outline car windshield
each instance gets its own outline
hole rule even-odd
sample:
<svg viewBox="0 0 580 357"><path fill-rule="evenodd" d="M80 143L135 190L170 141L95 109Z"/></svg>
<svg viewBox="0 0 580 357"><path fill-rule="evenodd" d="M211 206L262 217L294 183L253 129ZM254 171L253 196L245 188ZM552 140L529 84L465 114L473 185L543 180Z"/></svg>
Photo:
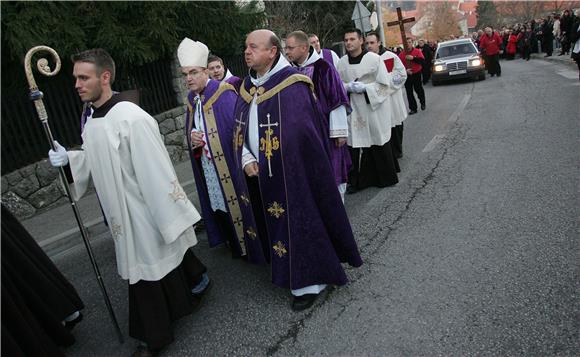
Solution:
<svg viewBox="0 0 580 357"><path fill-rule="evenodd" d="M436 58L442 58L455 56L475 54L477 52L475 48L472 44L467 43L458 44L445 46L439 48L436 55Z"/></svg>

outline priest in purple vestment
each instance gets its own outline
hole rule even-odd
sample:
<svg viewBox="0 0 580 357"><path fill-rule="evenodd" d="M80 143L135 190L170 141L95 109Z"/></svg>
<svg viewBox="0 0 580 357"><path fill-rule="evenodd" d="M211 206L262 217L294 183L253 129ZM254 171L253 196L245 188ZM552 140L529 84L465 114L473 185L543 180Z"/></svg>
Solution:
<svg viewBox="0 0 580 357"><path fill-rule="evenodd" d="M318 54L309 43L308 35L302 31L294 31L287 36L285 51L287 57L301 73L308 76L313 82L318 105L324 116L325 120L324 124L327 129L326 136L329 140L331 159L334 172L335 181L344 203L344 195L346 188L351 161L350 154L346 145L348 134L347 114L351 111L348 97L338 73L334 67L322 58Z"/></svg>
<svg viewBox="0 0 580 357"><path fill-rule="evenodd" d="M246 236L253 225L243 221L240 205L244 197L244 188L238 189L234 184L232 169L236 169L233 163L233 133L235 121L233 116L237 95L232 85L209 78L207 67L209 50L203 43L185 38L178 47L178 58L185 81L190 90L188 97L188 109L186 115L185 135L187 140L197 190L210 247L225 243L231 246L233 257L243 257L253 262L264 264L261 246L257 244L258 254L252 254L254 247L250 242L250 248L246 243Z"/></svg>
<svg viewBox="0 0 580 357"><path fill-rule="evenodd" d="M301 74L280 54L281 44L277 36L269 30L258 30L249 34L246 40L245 60L251 70L242 84L235 112L236 124L234 139L235 161L239 169L244 171L259 193L252 196L256 221L264 223L268 247L266 252L270 257L273 284L291 290L294 297L292 308L297 311L309 308L327 285L345 285L347 280L342 261L358 268L362 262L345 209L336 186L331 163L329 157L327 133L323 125L324 120L316 102L313 83L308 77ZM252 209L242 205L243 215L252 215ZM241 181L245 178L241 175L236 178Z"/></svg>
<svg viewBox="0 0 580 357"><path fill-rule="evenodd" d="M336 53L330 49L321 48L319 39L316 34L308 34L310 46L311 45L320 57L326 61L331 64L336 68L338 64L339 59L340 59Z"/></svg>

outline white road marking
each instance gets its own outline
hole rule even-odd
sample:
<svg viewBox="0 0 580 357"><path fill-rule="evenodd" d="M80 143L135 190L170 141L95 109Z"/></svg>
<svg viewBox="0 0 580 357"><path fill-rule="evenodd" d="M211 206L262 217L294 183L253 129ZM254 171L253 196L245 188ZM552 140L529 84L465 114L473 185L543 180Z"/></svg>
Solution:
<svg viewBox="0 0 580 357"><path fill-rule="evenodd" d="M578 71L570 70L560 70L555 73L559 74L559 75L569 79L578 79Z"/></svg>
<svg viewBox="0 0 580 357"><path fill-rule="evenodd" d="M437 135L435 135L430 142L426 145L422 151L424 153L432 151L445 137L445 135L439 134Z"/></svg>
<svg viewBox="0 0 580 357"><path fill-rule="evenodd" d="M464 110L469 101L471 97L471 93L465 95L463 99L459 105L453 113L449 118L448 120L449 122L453 122L457 121L457 120Z"/></svg>

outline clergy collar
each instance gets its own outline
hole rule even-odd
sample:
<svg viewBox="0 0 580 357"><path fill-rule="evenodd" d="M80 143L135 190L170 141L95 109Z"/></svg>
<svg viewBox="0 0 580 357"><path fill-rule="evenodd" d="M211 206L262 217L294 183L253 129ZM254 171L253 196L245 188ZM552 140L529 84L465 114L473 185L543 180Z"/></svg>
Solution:
<svg viewBox="0 0 580 357"><path fill-rule="evenodd" d="M233 77L233 75L228 68L227 70L226 68L226 72L224 76L221 81L225 81L232 77Z"/></svg>
<svg viewBox="0 0 580 357"><path fill-rule="evenodd" d="M264 84L275 74L284 68L290 66L290 64L286 58L279 53L277 59L274 63L269 71L260 78L256 78L256 72L252 70L250 72L250 79L254 86L258 87Z"/></svg>
<svg viewBox="0 0 580 357"><path fill-rule="evenodd" d="M365 49L363 49L360 55L356 57L351 57L349 53L348 56L349 64L361 64L359 63L363 60L361 59L369 52Z"/></svg>
<svg viewBox="0 0 580 357"><path fill-rule="evenodd" d="M112 97L107 101L97 108L93 107L94 111L92 117L97 118L104 117L114 106L120 102L127 101L131 102L138 105L139 103L139 93L136 89L123 92L119 93L118 92L114 92Z"/></svg>
<svg viewBox="0 0 580 357"><path fill-rule="evenodd" d="M313 47L310 47L309 51L309 55L304 63L297 65L300 67L304 67L309 65L315 62L321 58L319 54L315 51Z"/></svg>

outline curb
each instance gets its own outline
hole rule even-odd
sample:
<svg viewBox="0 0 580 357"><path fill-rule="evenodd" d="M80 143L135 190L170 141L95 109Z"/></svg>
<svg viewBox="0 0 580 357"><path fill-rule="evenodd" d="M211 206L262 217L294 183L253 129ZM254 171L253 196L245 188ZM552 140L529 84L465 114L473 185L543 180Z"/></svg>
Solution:
<svg viewBox="0 0 580 357"><path fill-rule="evenodd" d="M532 54L530 58L535 59L542 60L547 62L558 63L564 65L569 66L574 69L577 69L577 65L573 59L571 59L569 55L560 56L556 55L553 55L549 57L544 57L544 55L542 54Z"/></svg>

